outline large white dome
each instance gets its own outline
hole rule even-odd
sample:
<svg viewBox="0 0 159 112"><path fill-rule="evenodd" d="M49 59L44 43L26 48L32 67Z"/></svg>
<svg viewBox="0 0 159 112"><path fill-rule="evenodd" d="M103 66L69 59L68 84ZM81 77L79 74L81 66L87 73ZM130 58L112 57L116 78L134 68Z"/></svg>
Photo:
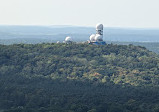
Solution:
<svg viewBox="0 0 159 112"><path fill-rule="evenodd" d="M103 30L103 24L97 24L96 26L96 30Z"/></svg>
<svg viewBox="0 0 159 112"><path fill-rule="evenodd" d="M95 36L97 35L93 34L90 36L90 41L93 42L91 41L95 41Z"/></svg>
<svg viewBox="0 0 159 112"><path fill-rule="evenodd" d="M95 41L103 41L103 36L98 34L95 36Z"/></svg>
<svg viewBox="0 0 159 112"><path fill-rule="evenodd" d="M68 41L72 41L72 38L68 36L68 37L65 38L65 41L68 42Z"/></svg>

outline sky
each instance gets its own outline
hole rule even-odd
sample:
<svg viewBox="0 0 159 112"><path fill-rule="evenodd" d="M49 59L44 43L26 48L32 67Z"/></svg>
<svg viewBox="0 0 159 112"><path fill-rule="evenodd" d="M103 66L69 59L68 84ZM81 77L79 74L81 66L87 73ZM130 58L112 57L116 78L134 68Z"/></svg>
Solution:
<svg viewBox="0 0 159 112"><path fill-rule="evenodd" d="M64 25L87 26L95 26L96 23L102 23L107 27L124 27L147 28L159 28L159 0L0 0L0 25Z"/></svg>

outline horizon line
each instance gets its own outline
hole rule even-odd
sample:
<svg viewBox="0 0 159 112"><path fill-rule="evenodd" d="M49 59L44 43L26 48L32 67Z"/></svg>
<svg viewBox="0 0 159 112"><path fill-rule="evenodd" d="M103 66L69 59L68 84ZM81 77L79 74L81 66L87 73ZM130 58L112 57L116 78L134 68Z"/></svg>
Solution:
<svg viewBox="0 0 159 112"><path fill-rule="evenodd" d="M49 27L53 26L58 28L59 27L80 27L93 28L96 26L94 25L95 26L91 26L77 25L50 25L52 24L48 25L44 25L32 24L0 24L0 26L34 26L45 27ZM104 28L113 28L126 29L155 29L159 30L159 27L131 27L133 26L128 27L116 26L104 26Z"/></svg>

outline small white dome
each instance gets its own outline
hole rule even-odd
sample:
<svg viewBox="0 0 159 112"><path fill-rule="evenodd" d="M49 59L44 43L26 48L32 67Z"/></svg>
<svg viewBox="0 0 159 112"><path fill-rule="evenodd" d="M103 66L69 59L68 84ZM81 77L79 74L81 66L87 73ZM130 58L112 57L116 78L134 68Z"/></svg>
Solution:
<svg viewBox="0 0 159 112"><path fill-rule="evenodd" d="M68 36L68 37L65 38L65 41L68 42L68 41L72 41L72 38Z"/></svg>
<svg viewBox="0 0 159 112"><path fill-rule="evenodd" d="M95 36L97 35L93 34L90 36L90 41L93 42L91 41L95 41Z"/></svg>
<svg viewBox="0 0 159 112"><path fill-rule="evenodd" d="M98 34L95 36L95 41L103 41L103 36Z"/></svg>
<svg viewBox="0 0 159 112"><path fill-rule="evenodd" d="M96 26L96 30L103 30L103 24L97 24Z"/></svg>

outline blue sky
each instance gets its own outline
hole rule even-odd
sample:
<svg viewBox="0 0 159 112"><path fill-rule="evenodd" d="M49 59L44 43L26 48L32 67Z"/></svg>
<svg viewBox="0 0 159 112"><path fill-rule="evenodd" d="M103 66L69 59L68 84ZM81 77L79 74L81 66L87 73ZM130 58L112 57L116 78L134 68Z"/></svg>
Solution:
<svg viewBox="0 0 159 112"><path fill-rule="evenodd" d="M149 28L159 28L159 0L0 0L0 24L3 25L58 25L65 25L88 26L93 26L97 23L102 23L106 26L111 27L126 27Z"/></svg>

